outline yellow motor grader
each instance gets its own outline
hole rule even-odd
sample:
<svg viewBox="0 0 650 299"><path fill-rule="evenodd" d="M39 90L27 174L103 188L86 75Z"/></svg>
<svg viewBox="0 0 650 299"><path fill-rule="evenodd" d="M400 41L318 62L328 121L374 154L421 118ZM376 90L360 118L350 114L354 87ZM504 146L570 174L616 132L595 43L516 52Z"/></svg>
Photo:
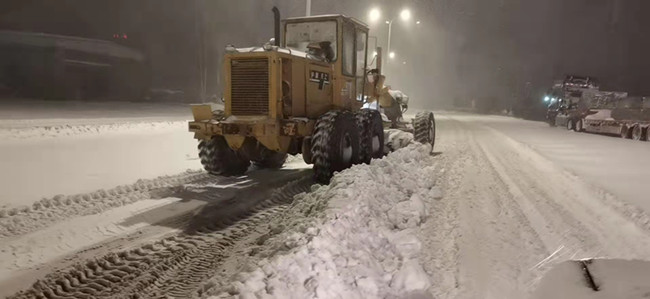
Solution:
<svg viewBox="0 0 650 299"><path fill-rule="evenodd" d="M381 158L384 153L384 135L381 115L379 109L361 109L365 104L376 101L390 103L379 99L385 96L384 77L381 73L381 49L378 47L377 68L368 71L368 26L355 19L341 15L327 15L285 19L280 25L279 11L275 7L275 38L261 47L243 48L227 47L223 67L225 82L223 111L212 111L211 105L192 105L194 120L189 123L189 129L199 141L199 155L204 168L210 173L224 175L238 175L244 173L252 162L261 167L281 168L289 154L301 153L306 163L313 164L316 180L327 184L334 172L345 169L356 163L369 163L372 158ZM416 115L411 127L416 141L433 145L435 137L435 123L433 113L427 112ZM280 27L284 38L280 40Z"/></svg>

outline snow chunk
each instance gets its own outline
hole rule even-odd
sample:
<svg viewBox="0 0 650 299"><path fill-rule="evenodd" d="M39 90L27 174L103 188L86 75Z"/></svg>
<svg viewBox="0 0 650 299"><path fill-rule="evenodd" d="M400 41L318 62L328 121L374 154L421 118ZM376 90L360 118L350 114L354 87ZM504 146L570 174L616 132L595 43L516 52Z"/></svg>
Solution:
<svg viewBox="0 0 650 299"><path fill-rule="evenodd" d="M403 265L401 269L396 273L391 282L391 287L400 291L401 294L408 294L418 292L425 292L431 285L429 278L422 267L421 264L413 260L408 260Z"/></svg>
<svg viewBox="0 0 650 299"><path fill-rule="evenodd" d="M385 143L384 152L389 153L405 147L412 143L414 139L413 134L401 130L395 129L388 129L384 131L385 138L384 145Z"/></svg>
<svg viewBox="0 0 650 299"><path fill-rule="evenodd" d="M388 217L391 222L393 226L399 229L403 229L415 227L420 225L423 221L426 215L425 207L422 201L418 195L414 195L407 201L400 202L388 211Z"/></svg>

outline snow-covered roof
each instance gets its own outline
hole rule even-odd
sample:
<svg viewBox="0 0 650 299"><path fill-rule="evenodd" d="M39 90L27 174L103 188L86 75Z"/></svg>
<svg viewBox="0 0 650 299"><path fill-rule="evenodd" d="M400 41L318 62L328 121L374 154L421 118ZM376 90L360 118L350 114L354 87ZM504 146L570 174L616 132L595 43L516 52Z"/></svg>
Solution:
<svg viewBox="0 0 650 299"><path fill-rule="evenodd" d="M341 18L350 20L353 22L366 28L370 27L365 23L355 18L340 14L328 14L326 15L308 16L300 17L296 17L284 19L283 22L295 22L300 21L317 20L330 19Z"/></svg>
<svg viewBox="0 0 650 299"><path fill-rule="evenodd" d="M277 50L269 50L271 51L275 51L292 55L300 57L305 58L307 57L307 53L305 52L293 49L285 48L277 48ZM245 47L241 48L236 48L237 52L242 53L249 53L266 52L270 52L268 51L263 49L263 47Z"/></svg>

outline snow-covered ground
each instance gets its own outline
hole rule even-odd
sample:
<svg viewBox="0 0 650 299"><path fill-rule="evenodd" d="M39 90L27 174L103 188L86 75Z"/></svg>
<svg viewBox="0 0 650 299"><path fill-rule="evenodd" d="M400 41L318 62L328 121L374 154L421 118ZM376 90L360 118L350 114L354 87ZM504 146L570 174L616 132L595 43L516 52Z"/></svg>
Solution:
<svg viewBox="0 0 650 299"><path fill-rule="evenodd" d="M493 116L463 115L457 115L453 118L479 126L483 126L495 129L543 156L555 164L562 168L607 192L621 200L642 208L650 214L650 190L647 186L650 175L650 142L642 142L602 135L569 131L563 128L550 128L547 123L521 120L507 117Z"/></svg>
<svg viewBox="0 0 650 299"><path fill-rule="evenodd" d="M152 118L165 119L182 117L191 118L191 113L186 104L180 103L131 102L125 101L121 102L111 101L68 101L24 99L0 98L0 127L7 125L15 126L32 122L37 119L39 124L46 120L65 120L65 124L69 124L78 120L93 120L98 121L104 119L128 118L133 119Z"/></svg>
<svg viewBox="0 0 650 299"><path fill-rule="evenodd" d="M429 217L425 205L440 198L440 190L434 187L436 169L428 146L411 145L369 165L360 165L344 171L333 179L329 186L323 186L297 198L293 206L286 211L279 226L291 228L279 235L269 234L260 255L272 255L250 266L252 271L238 275L237 280L216 297L228 297L235 294L245 298L261 297L280 298L402 298L428 293L432 285L419 260L422 245L416 237L417 228ZM268 253L263 250L280 252L280 254Z"/></svg>
<svg viewBox="0 0 650 299"><path fill-rule="evenodd" d="M189 105L118 102L73 102L30 100L11 101L3 99L0 103L0 203L0 209L30 206L34 202L42 198L62 194L86 193L94 190L132 183L139 179L150 179L158 176L175 174L188 170L197 170L201 168L196 152L196 142L187 128L187 120L192 118Z"/></svg>
<svg viewBox="0 0 650 299"><path fill-rule="evenodd" d="M650 295L650 262L637 260L601 259L603 260L579 261L568 261L559 264L549 271L541 281L538 288L531 297L535 299L558 298L585 299L599 299L612 298L623 299L646 298Z"/></svg>
<svg viewBox="0 0 650 299"><path fill-rule="evenodd" d="M296 227L263 242L276 249L243 268L243 272L233 276L231 284L219 284L212 294L217 297L261 298L268 297L315 298L385 298L402 297L437 298L526 298L533 294L543 277L553 266L568 260L598 257L650 260L650 229L647 214L626 200L625 194L612 194L605 189L621 181L613 180L607 184L576 176L569 165L559 164L543 155L530 145L497 128L503 122L509 122L521 133L519 125L535 127L535 123L498 117L457 114L439 114L438 119L439 136L436 157L428 157L414 148L399 151L369 166L359 166L345 171L335 179L333 184L299 198L301 203L288 211L286 227ZM570 298L573 290L589 295L579 283L548 287L545 282L536 298L549 289L554 291L552 298ZM311 210L313 206L322 207L322 216L316 221L301 221L301 211ZM545 128L550 131L539 134L550 143L568 133ZM610 288L608 294L639 294L639 288L629 293L618 293ZM601 169L593 175L601 175L608 169ZM584 277L578 276L572 280L580 282ZM631 270L646 277L648 273ZM614 273L626 270L617 268Z"/></svg>
<svg viewBox="0 0 650 299"><path fill-rule="evenodd" d="M0 208L8 208L28 206L44 197L49 197L59 194L67 194L83 193L130 183L142 178L148 179L163 175L170 175L179 173L189 169L197 171L201 167L196 152L196 142L187 130L187 121L164 121L162 122L123 122L110 125L82 125L84 130L73 127L61 130L66 133L48 135L49 130L42 127L27 129L15 130L13 136L22 136L26 138L0 138L0 199Z"/></svg>
<svg viewBox="0 0 650 299"><path fill-rule="evenodd" d="M312 185L308 168L299 157L291 157L287 167L278 171L252 169L248 175L234 178L212 177L199 170L195 143L180 114L139 121L119 113L108 119L80 119L20 120L21 124L0 126L0 225L0 296L8 296L21 289L29 289L17 298L27 298L51 291L64 298L91 293L94 297L129 296L153 297L326 298L528 298L560 298L566 294L593 295L580 284L579 272L567 260L597 257L650 261L650 220L644 183L650 172L650 144L548 128L545 124L503 117L450 113L437 114L438 139L433 156L425 146L412 144L368 165L358 165L337 175L329 186ZM619 283L611 276L633 266L596 261L594 271L604 289L599 298L612 297L609 286L640 286L632 296L644 291L643 279ZM394 132L388 135L403 141L411 140ZM549 278L541 278L556 265Z"/></svg>

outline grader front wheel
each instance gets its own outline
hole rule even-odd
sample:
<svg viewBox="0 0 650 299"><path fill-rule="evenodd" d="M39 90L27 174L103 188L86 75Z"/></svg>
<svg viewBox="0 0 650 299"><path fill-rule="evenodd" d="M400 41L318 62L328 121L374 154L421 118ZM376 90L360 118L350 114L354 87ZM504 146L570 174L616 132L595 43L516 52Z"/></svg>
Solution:
<svg viewBox="0 0 650 299"><path fill-rule="evenodd" d="M425 144L431 144L431 152L432 154L435 142L436 133L434 113L430 112L418 112L413 120L414 136L414 140L420 143Z"/></svg>

